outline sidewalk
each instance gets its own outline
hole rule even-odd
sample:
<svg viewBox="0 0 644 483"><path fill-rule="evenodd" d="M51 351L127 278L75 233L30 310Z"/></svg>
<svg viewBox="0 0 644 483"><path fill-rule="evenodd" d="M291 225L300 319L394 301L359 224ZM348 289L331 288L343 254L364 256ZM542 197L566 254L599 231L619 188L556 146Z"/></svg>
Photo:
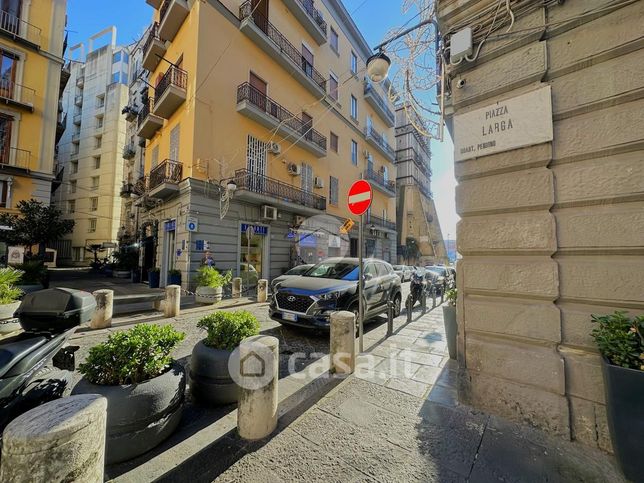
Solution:
<svg viewBox="0 0 644 483"><path fill-rule="evenodd" d="M279 482L284 481L393 482L434 482L540 481L619 482L624 481L612 458L596 450L546 435L540 432L474 410L457 402L455 362L446 357L441 307L421 317L418 308L410 325L401 316L395 326L395 335L384 341L386 326L370 332L364 346L369 352L360 356L357 372L331 391L285 429L264 444L258 444L217 479L218 482Z"/></svg>

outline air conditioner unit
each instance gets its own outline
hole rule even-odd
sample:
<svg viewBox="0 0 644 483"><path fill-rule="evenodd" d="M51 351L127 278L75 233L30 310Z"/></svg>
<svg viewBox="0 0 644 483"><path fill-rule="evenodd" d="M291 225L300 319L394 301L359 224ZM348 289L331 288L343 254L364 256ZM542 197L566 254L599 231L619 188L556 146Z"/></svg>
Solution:
<svg viewBox="0 0 644 483"><path fill-rule="evenodd" d="M306 218L306 217L298 215L296 215L295 218L295 225L298 226L302 225L305 222Z"/></svg>
<svg viewBox="0 0 644 483"><path fill-rule="evenodd" d="M289 174L294 175L292 176L297 176L301 175L301 166L297 164L293 163L289 163L287 167Z"/></svg>
<svg viewBox="0 0 644 483"><path fill-rule="evenodd" d="M316 176L314 180L315 189L316 188L324 188L325 184L324 185L324 180L322 177L318 177Z"/></svg>
<svg viewBox="0 0 644 483"><path fill-rule="evenodd" d="M276 220L277 218L277 209L274 207L268 205L264 205L263 208L263 218L265 219Z"/></svg>
<svg viewBox="0 0 644 483"><path fill-rule="evenodd" d="M270 142L268 145L268 152L274 155L279 155L281 152L281 145L275 142Z"/></svg>

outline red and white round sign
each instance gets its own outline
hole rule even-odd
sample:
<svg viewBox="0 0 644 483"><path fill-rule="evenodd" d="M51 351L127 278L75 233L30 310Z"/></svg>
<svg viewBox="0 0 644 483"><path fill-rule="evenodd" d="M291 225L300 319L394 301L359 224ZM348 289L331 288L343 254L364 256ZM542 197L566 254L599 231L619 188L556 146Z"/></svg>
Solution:
<svg viewBox="0 0 644 483"><path fill-rule="evenodd" d="M359 180L354 182L348 193L348 207L352 214L357 215L362 215L368 210L371 204L373 195L371 186L366 180Z"/></svg>

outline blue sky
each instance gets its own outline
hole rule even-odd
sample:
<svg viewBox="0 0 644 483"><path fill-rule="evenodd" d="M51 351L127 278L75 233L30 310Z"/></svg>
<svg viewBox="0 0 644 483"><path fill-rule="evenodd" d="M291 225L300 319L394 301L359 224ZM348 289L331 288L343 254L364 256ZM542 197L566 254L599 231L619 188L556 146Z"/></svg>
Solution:
<svg viewBox="0 0 644 483"><path fill-rule="evenodd" d="M111 25L116 25L118 32L118 43L127 44L137 39L151 20L152 8L143 0L68 0L68 26L70 47ZM418 11L412 11L403 16L401 12L401 0L344 0L344 4L370 45L376 45L384 39L387 32L402 25ZM454 203L453 146L446 130L447 139L442 143L431 141L433 154L432 167L433 171L432 188L444 237L454 238L457 219Z"/></svg>

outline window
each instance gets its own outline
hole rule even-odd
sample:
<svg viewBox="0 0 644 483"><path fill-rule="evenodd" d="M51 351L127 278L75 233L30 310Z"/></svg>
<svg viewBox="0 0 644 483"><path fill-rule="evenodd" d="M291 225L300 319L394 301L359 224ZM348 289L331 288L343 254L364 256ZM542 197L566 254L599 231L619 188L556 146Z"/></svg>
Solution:
<svg viewBox="0 0 644 483"><path fill-rule="evenodd" d="M72 247L72 257L73 261L82 261L82 247Z"/></svg>
<svg viewBox="0 0 644 483"><path fill-rule="evenodd" d="M103 127L103 117L97 117L96 120L96 128L98 129Z"/></svg>
<svg viewBox="0 0 644 483"><path fill-rule="evenodd" d="M90 211L97 211L98 207L98 197L94 197L90 198Z"/></svg>
<svg viewBox="0 0 644 483"><path fill-rule="evenodd" d="M113 63L116 63L121 61L122 52L120 51L119 51L113 54Z"/></svg>
<svg viewBox="0 0 644 483"><path fill-rule="evenodd" d="M175 161L179 161L180 157L179 155L180 139L180 124L178 124L170 131L170 142L169 159Z"/></svg>
<svg viewBox="0 0 644 483"><path fill-rule="evenodd" d="M329 85L329 94L331 98L337 101L338 101L339 96L338 91L338 85L339 85L337 76L331 72L330 74Z"/></svg>
<svg viewBox="0 0 644 483"><path fill-rule="evenodd" d="M111 83L119 83L120 81L120 72L114 72L112 75ZM98 106L96 107L100 107L102 106Z"/></svg>
<svg viewBox="0 0 644 483"><path fill-rule="evenodd" d="M331 26L330 31L330 45L332 49L335 53L339 53L339 38L337 33Z"/></svg>
<svg viewBox="0 0 644 483"><path fill-rule="evenodd" d="M96 156L92 159L94 159L94 169L100 169L101 162L101 158L100 156Z"/></svg>
<svg viewBox="0 0 644 483"><path fill-rule="evenodd" d="M75 174L78 173L78 161L73 161L69 164L71 164L71 174Z"/></svg>
<svg viewBox="0 0 644 483"><path fill-rule="evenodd" d="M96 107L99 108L103 107L105 103L105 96L106 95L102 94L96 97Z"/></svg>
<svg viewBox="0 0 644 483"><path fill-rule="evenodd" d="M123 63L128 64L129 62L129 54L127 52L123 52Z"/></svg>
<svg viewBox="0 0 644 483"><path fill-rule="evenodd" d="M10 186L8 181L4 180L0 182L0 207L7 208L9 208L9 196Z"/></svg>
<svg viewBox="0 0 644 483"><path fill-rule="evenodd" d="M14 85L19 58L13 54L0 50L0 77L1 81L0 86L0 96L5 98L12 99L14 98Z"/></svg>
<svg viewBox="0 0 644 483"><path fill-rule="evenodd" d="M329 189L329 204L337 206L338 204L338 199L339 183L337 178L330 176Z"/></svg>
<svg viewBox="0 0 644 483"><path fill-rule="evenodd" d="M358 59L356 54L352 51L351 53L350 62L350 69L352 74L357 74L358 70Z"/></svg>
<svg viewBox="0 0 644 483"><path fill-rule="evenodd" d="M102 136L97 136L96 139L95 148L97 148L97 149L102 147Z"/></svg>
<svg viewBox="0 0 644 483"><path fill-rule="evenodd" d="M67 212L68 214L72 214L75 213L75 200L69 200L67 203Z"/></svg>
<svg viewBox="0 0 644 483"><path fill-rule="evenodd" d="M355 96L351 95L350 113L353 120L357 120L358 118L358 107L357 100Z"/></svg>
<svg viewBox="0 0 644 483"><path fill-rule="evenodd" d="M356 141L352 140L351 143L351 160L353 165L357 166L358 162L358 145Z"/></svg>
<svg viewBox="0 0 644 483"><path fill-rule="evenodd" d="M301 182L301 189L307 192L312 192L314 183L313 172L312 166L306 163L302 163Z"/></svg>
<svg viewBox="0 0 644 483"><path fill-rule="evenodd" d="M337 153L338 151L338 145L339 141L338 137L335 133L331 132L330 135L330 144L331 150L332 150Z"/></svg>
<svg viewBox="0 0 644 483"><path fill-rule="evenodd" d="M151 162L151 167L154 168L158 165L159 151L159 146L155 146L152 151Z"/></svg>
<svg viewBox="0 0 644 483"><path fill-rule="evenodd" d="M97 190L99 186L99 182L100 178L99 176L95 176L91 178L91 189L93 190Z"/></svg>
<svg viewBox="0 0 644 483"><path fill-rule="evenodd" d="M88 232L92 233L96 231L97 219L95 218L90 218L89 221L89 225Z"/></svg>
<svg viewBox="0 0 644 483"><path fill-rule="evenodd" d="M11 140L13 121L13 117L4 114L0 114L0 164L9 164L10 160L11 146Z"/></svg>
<svg viewBox="0 0 644 483"><path fill-rule="evenodd" d="M75 180L69 182L69 193L71 194L76 193L77 187L77 181Z"/></svg>

